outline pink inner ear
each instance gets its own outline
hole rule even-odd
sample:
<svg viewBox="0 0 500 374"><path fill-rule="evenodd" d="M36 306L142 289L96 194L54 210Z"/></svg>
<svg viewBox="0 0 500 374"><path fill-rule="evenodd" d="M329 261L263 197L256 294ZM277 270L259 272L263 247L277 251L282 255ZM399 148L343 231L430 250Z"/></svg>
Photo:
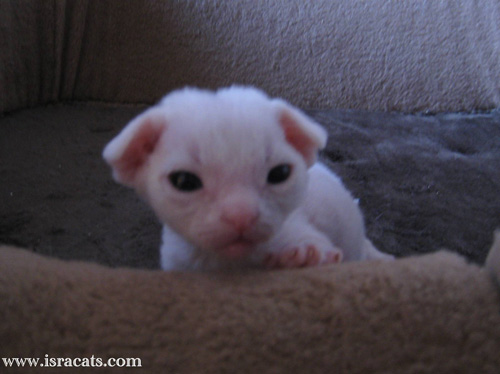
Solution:
<svg viewBox="0 0 500 374"><path fill-rule="evenodd" d="M308 164L312 163L314 161L316 148L315 148L314 143L304 132L297 123L295 119L291 115L286 112L283 112L280 118L280 123L284 131L287 142L291 144L304 158Z"/></svg>
<svg viewBox="0 0 500 374"><path fill-rule="evenodd" d="M117 162L116 167L123 180L132 181L137 172L144 164L148 158L153 152L162 132L162 128L154 125L151 123L145 123L138 131L128 145L122 156Z"/></svg>

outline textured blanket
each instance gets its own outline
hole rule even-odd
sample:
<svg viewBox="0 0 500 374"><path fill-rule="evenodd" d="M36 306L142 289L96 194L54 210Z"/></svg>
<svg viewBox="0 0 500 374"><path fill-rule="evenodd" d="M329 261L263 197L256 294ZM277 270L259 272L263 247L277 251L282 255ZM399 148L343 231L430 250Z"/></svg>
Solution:
<svg viewBox="0 0 500 374"><path fill-rule="evenodd" d="M338 173L360 203L365 215L368 235L379 249L400 256L433 252L444 248L466 256L475 262L482 263L491 244L494 230L500 226L500 111L471 115L451 114L427 116L345 111L312 111L310 115L327 128L330 138L323 157L330 167ZM133 192L116 184L101 157L102 147L143 107L109 106L97 104L61 104L16 112L0 119L0 199L0 242L30 248L37 252L63 258L95 261L106 265L154 268L158 266L160 227L155 217Z"/></svg>
<svg viewBox="0 0 500 374"><path fill-rule="evenodd" d="M72 373L93 371L82 365L83 359L100 367L99 372L115 373L121 369L105 365L128 364L134 367L126 370L143 373L336 373L349 374L382 373L497 373L500 366L500 329L499 296L488 272L452 254L443 253L392 262L368 262L326 267L319 271L313 268L298 270L226 275L111 269L86 263L71 263L52 260L21 250L0 247L0 358L32 358L47 366L27 372ZM0 361L2 372L26 373L27 368L5 369ZM66 359L60 367L55 367L58 358Z"/></svg>

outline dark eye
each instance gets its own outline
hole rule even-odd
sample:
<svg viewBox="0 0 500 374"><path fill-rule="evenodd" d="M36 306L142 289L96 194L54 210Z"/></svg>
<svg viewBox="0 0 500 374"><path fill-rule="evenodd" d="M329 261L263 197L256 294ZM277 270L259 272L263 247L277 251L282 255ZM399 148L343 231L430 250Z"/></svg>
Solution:
<svg viewBox="0 0 500 374"><path fill-rule="evenodd" d="M288 164L281 164L272 168L269 172L267 178L267 182L270 184L279 184L287 180L291 174L292 170L292 166Z"/></svg>
<svg viewBox="0 0 500 374"><path fill-rule="evenodd" d="M190 172L184 171L177 171L171 173L168 177L173 187L180 191L185 192L190 192L195 191L202 188L203 186L202 182L198 176Z"/></svg>

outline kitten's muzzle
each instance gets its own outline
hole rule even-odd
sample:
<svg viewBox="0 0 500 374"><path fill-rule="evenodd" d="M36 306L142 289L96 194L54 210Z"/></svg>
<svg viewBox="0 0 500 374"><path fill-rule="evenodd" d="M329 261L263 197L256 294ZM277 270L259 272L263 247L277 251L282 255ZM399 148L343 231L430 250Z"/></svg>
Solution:
<svg viewBox="0 0 500 374"><path fill-rule="evenodd" d="M258 208L250 206L232 206L222 211L221 217L221 221L227 224L238 234L242 236L253 228L257 222L259 218L260 214Z"/></svg>

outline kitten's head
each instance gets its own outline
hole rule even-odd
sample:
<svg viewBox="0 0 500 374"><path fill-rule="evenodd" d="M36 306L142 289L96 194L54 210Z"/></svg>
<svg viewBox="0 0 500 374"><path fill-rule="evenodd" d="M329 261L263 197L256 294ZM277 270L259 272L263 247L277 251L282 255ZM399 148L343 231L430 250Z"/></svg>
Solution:
<svg viewBox="0 0 500 374"><path fill-rule="evenodd" d="M103 155L112 168L114 177L118 182L134 188L151 206L161 221L171 227L188 241L203 250L212 251L225 258L240 258L249 254L256 245L267 240L277 232L288 215L301 203L307 184L307 169L314 163L318 149L325 145L327 132L296 109L280 99L270 99L255 88L231 87L214 92L195 89L186 89L170 93L158 104L131 121L118 136L106 146Z"/></svg>

